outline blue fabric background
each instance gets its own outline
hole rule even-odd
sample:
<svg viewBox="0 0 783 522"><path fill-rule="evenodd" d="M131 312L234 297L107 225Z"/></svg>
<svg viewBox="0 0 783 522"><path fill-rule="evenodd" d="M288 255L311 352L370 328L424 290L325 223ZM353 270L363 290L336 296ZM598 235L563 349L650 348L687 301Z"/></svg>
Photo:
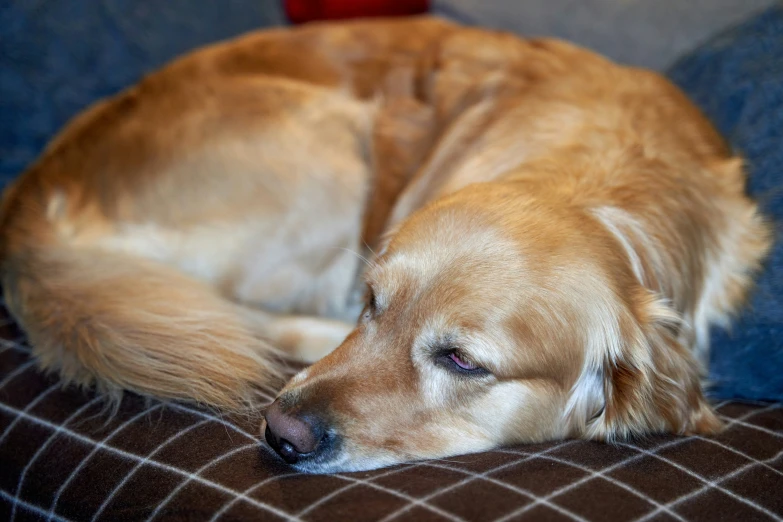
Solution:
<svg viewBox="0 0 783 522"><path fill-rule="evenodd" d="M112 94L138 81L142 75L162 65L169 60L196 47L263 27L285 23L279 1L272 0L0 0L0 182L4 185L35 159L49 139L68 119L94 100Z"/></svg>
<svg viewBox="0 0 783 522"><path fill-rule="evenodd" d="M783 400L783 243L780 239L783 216L783 5L779 5L714 39L676 63L669 71L670 78L682 87L713 121L739 153L747 159L750 174L748 191L760 201L764 212L775 222L778 237L766 270L760 278L749 309L740 316L731 332L714 332L709 376L715 383L714 395L721 397Z"/></svg>
<svg viewBox="0 0 783 522"><path fill-rule="evenodd" d="M0 0L0 184L4 185L34 160L48 140L69 118L96 99L116 92L175 56L193 48L251 30L284 22L277 0L231 0L209 1L179 0ZM783 192L780 187L783 153L783 7L776 7L738 28L715 39L676 64L669 73L709 115L737 149L749 159L751 172L750 191L761 199L766 213L777 220L783 218ZM752 308L740 317L731 333L715 332L711 369L715 396L783 400L783 245L778 243L753 299Z"/></svg>

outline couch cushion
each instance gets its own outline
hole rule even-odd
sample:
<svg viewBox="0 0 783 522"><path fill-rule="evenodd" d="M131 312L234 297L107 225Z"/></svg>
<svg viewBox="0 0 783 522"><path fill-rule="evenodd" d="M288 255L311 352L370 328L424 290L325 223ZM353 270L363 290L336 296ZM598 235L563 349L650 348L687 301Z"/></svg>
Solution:
<svg viewBox="0 0 783 522"><path fill-rule="evenodd" d="M525 35L551 36L567 39L600 52L619 62L662 70L685 52L711 37L718 31L742 21L780 0L520 0L432 0L433 11L467 23L506 30Z"/></svg>
<svg viewBox="0 0 783 522"><path fill-rule="evenodd" d="M783 400L783 265L783 243L780 239L783 201L783 5L778 5L759 16L715 38L676 63L669 72L669 76L705 111L739 154L745 156L750 175L748 191L760 201L763 210L776 227L776 244L748 308L741 315L730 331L716 330L713 335L710 368L710 377L714 384L713 395L724 398L734 397Z"/></svg>
<svg viewBox="0 0 783 522"><path fill-rule="evenodd" d="M62 2L4 2L0 12L0 150L0 189L35 159L52 136L74 115L99 98L113 94L139 80L142 76L184 52L255 29L282 24L284 20L280 3L272 0L222 0L214 2L194 2L190 0L69 0Z"/></svg>

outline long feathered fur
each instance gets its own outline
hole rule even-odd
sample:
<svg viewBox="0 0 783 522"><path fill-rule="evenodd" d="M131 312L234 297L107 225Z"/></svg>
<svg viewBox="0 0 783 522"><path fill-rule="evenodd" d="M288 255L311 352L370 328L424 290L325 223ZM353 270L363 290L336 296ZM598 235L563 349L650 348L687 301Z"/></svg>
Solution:
<svg viewBox="0 0 783 522"><path fill-rule="evenodd" d="M96 249L82 251L64 244L30 249L5 256L3 284L7 306L29 335L39 366L45 370L58 373L66 383L97 387L99 391L116 400L124 390L165 399L187 400L229 411L245 411L256 404L259 390L279 386L281 377L280 358L276 350L256 334L233 304L199 281L157 262Z"/></svg>

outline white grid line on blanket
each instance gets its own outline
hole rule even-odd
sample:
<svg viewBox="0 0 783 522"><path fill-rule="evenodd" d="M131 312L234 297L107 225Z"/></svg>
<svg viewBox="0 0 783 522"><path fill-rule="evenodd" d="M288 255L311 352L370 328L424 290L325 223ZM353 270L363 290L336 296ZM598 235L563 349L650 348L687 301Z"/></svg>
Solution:
<svg viewBox="0 0 783 522"><path fill-rule="evenodd" d="M399 497L401 493L370 482L422 465L422 463L413 463L394 468L380 474L372 476L368 480L340 474L332 475L335 477L352 482L324 496L297 513L296 517L300 518L309 513L314 509L345 492L358 486L363 485L383 491ZM457 521L464 520L457 516L430 505L423 505L424 499L415 499L405 495L405 499L410 502L405 507L409 509L418 506L435 512L447 519ZM298 475L294 472L268 478L247 488L242 493L246 495L259 488L280 478ZM210 520L215 522L241 499L235 498L223 505L220 510L216 512Z"/></svg>
<svg viewBox="0 0 783 522"><path fill-rule="evenodd" d="M34 513L42 518L47 516L47 510L39 506L12 496L7 492L1 489L0 490L0 496L11 502L12 506L16 507L18 505ZM70 522L70 519L58 515L53 519L57 522Z"/></svg>
<svg viewBox="0 0 783 522"><path fill-rule="evenodd" d="M637 454L626 458L605 469L595 470L585 466L549 455L542 455L541 458L578 469L588 474L587 476L582 478L586 481L597 478L603 479L621 489L623 489L649 503L654 507L661 509L674 518L683 522L685 521L681 516L669 510L663 505L642 492L631 486L608 475L607 472L619 469L645 456ZM684 440L678 439L658 445L654 451L659 451L667 447L675 446L684 442ZM643 450L633 446L628 447L639 452Z"/></svg>
<svg viewBox="0 0 783 522"><path fill-rule="evenodd" d="M104 439L104 443L113 437L138 419L146 416L159 408L167 407L201 417L205 420L202 422L210 421L219 423L234 430L255 443L256 439L240 428L226 421L221 417L178 405L173 403L164 403L160 402L153 405L146 410L138 414L118 427ZM60 488L55 496L54 503L50 511L54 512L60 496L68 484L83 467L92 456L97 453L99 448L95 447L92 451L79 465ZM148 462L149 458L145 458L144 462ZM189 426L188 430L194 426ZM105 506L101 505L101 509ZM156 448L156 451L161 448Z"/></svg>
<svg viewBox="0 0 783 522"><path fill-rule="evenodd" d="M66 425L92 406L101 401L101 397L96 396L74 412L62 422L61 426L54 430L28 462L20 475L13 498L18 498L24 483L25 478L31 467L61 432L61 427ZM166 407L198 416L205 420L197 424L198 426L206 422L216 422L229 428L252 441L257 439L242 429L219 416L173 403L165 404ZM59 383L55 383L40 394L32 401L26 405L23 411L28 412L52 391L62 388ZM23 416L18 414L0 436L0 444L23 417ZM10 521L15 520L17 503L13 503ZM7 375L8 382L24 371ZM104 503L93 518L93 521L109 501L111 496ZM155 408L151 408L142 413L150 413ZM173 436L183 435L182 430ZM186 431L197 426L192 424ZM23 368L27 369L29 365Z"/></svg>
<svg viewBox="0 0 783 522"><path fill-rule="evenodd" d="M30 410L36 406L42 400L47 397L49 393L59 388L59 384L53 384L40 393L24 407L23 411L28 414ZM0 444L2 444L5 439L13 430L15 426L19 423L22 418L21 416L16 416L0 435ZM10 519L12 521L15 519L17 503L13 503ZM25 472L24 472L17 483L17 487L15 495L18 495ZM28 461L28 466L25 467L24 471L26 472L30 463ZM40 447L38 451L42 450ZM37 451L34 456L38 454Z"/></svg>
<svg viewBox="0 0 783 522"><path fill-rule="evenodd" d="M554 450L571 444L576 441L568 441L561 445L550 447L535 453L518 453L523 457L514 461L503 464L481 473L475 473L459 468L454 468L436 463L440 461L425 461L421 464L433 467L438 467L462 473L468 476L457 482L446 487L433 492L421 499L426 501L447 492L479 479L483 479L485 475L531 460ZM403 506L396 511L391 513L382 519L382 522L389 522L395 518L404 514L413 506ZM574 520L583 520L581 517L566 510L562 514ZM524 490L517 492L532 499L537 497L533 494ZM560 506L549 506L558 511Z"/></svg>
<svg viewBox="0 0 783 522"><path fill-rule="evenodd" d="M548 500L579 486L588 481L594 478L591 476L586 476L579 480L570 484L565 485L547 494L544 498ZM615 470L634 461L646 457L642 452L622 461L601 470L604 474ZM495 522L503 522L519 516L523 514L539 504L539 500L531 504L523 507L500 519ZM654 450L659 451L667 448L681 444L689 440L688 438L679 438L658 446ZM760 413L765 411L771 407L760 410L754 410L743 415L737 418L739 420L744 420L752 416L756 413Z"/></svg>
<svg viewBox="0 0 783 522"><path fill-rule="evenodd" d="M767 404L764 408L752 410L740 416L734 418L723 415L718 415L722 418L726 420L725 427L729 427L735 424L739 424L744 426L753 428L758 426L747 424L745 421L750 418L759 414L765 413L769 411L781 408L780 404L774 403L776 404ZM783 435L767 430L770 433L777 436L783 436Z"/></svg>
<svg viewBox="0 0 783 522"><path fill-rule="evenodd" d="M620 461L604 469L596 470L590 468L567 460L557 458L550 455L541 455L542 459L548 460L578 469L588 474L581 479L565 488L561 493L571 489L578 484L582 484L588 482L593 479L599 478L605 480L618 487L651 504L655 507L662 507L658 502L629 485L615 479L607 475L607 472L624 467L630 463L640 459L641 455L635 454ZM549 500L558 495L547 495L547 498L541 497L537 497L532 505L524 507L529 508L541 504L550 505ZM668 443L662 444L655 449L657 451L665 447L676 445L683 442L682 440L675 440ZM669 515L678 520L683 521L683 519L675 513L666 511ZM507 515L497 520L507 520L510 515ZM517 452L508 450L514 455Z"/></svg>
<svg viewBox="0 0 783 522"><path fill-rule="evenodd" d="M11 350L24 353L29 354L31 350L25 343L25 337L23 334L12 340L0 339L0 348L1 346L0 354L4 353L7 350Z"/></svg>
<svg viewBox="0 0 783 522"><path fill-rule="evenodd" d="M101 400L98 396L89 401L75 411L60 424L49 436L45 442L41 445L33 456L28 462L19 477L14 495L17 500L21 493L26 476L32 466L61 432L62 428L68 424ZM10 520L15 521L16 503L13 504ZM21 417L15 417L18 419Z"/></svg>
<svg viewBox="0 0 783 522"><path fill-rule="evenodd" d="M690 470L686 467L670 459L648 451L634 448L653 458L665 463L695 478L702 483L720 491L736 500L760 511L774 518L774 514L770 512L765 508L744 497L722 487L719 483L723 479L710 480L697 473ZM758 465L764 462L747 457L751 460L750 464ZM655 506L659 509L655 512L660 512L661 509L666 509L667 506ZM627 447L633 446L623 445Z"/></svg>
<svg viewBox="0 0 783 522"><path fill-rule="evenodd" d="M336 497L361 485L361 482L354 482L345 485L320 498L315 502L311 504L297 513L297 516L301 518L323 504ZM410 464L405 466L393 469L379 475L372 476L369 480L375 481L375 480L401 472L416 466L416 464ZM456 519L452 516L447 516L451 521ZM345 475L339 474L342 478Z"/></svg>
<svg viewBox="0 0 783 522"><path fill-rule="evenodd" d="M222 416L196 409L183 405L175 403L167 403L166 407L178 410L178 411L187 412L213 421L219 423L252 441L258 441L259 437L251 434L243 429L239 426L226 420Z"/></svg>
<svg viewBox="0 0 783 522"><path fill-rule="evenodd" d="M148 465L182 476L226 494L241 496L241 493L223 485L170 465L150 459ZM67 428L61 427L61 433L84 444L101 447L114 454L135 462L142 460L140 456L96 441ZM24 416L31 423L51 429L58 429L57 425L43 419L28 415L16 408L0 403L0 409L12 414ZM285 518L291 516L276 509L249 497L246 501L258 508L266 510ZM249 444L240 449L246 449L257 446L254 444Z"/></svg>
<svg viewBox="0 0 783 522"><path fill-rule="evenodd" d="M710 444L715 445L737 455L747 458L751 460L757 460L753 458L753 457L746 453L730 446L704 436L691 436L692 438L700 440ZM762 461L756 461L761 465L770 471L783 477L783 471L778 470L768 464L764 464Z"/></svg>
<svg viewBox="0 0 783 522"><path fill-rule="evenodd" d="M248 495L253 491L268 484L280 479L299 475L299 472L291 472L269 477L243 490L243 495ZM309 512L313 508L334 497L334 493L340 493L348 489L355 487L359 483L353 483L339 488L333 492L321 498L317 501L295 515L300 518L305 512ZM240 497L236 497L223 505L220 510L217 510L209 522L216 522L232 507L242 499ZM368 480L374 480L400 472L415 466L413 463L399 468L395 468L388 471L372 477Z"/></svg>
<svg viewBox="0 0 783 522"><path fill-rule="evenodd" d="M783 437L783 433L776 432L768 429L762 426L753 425L745 422L741 420L734 420L734 422L731 422L730 425L737 424L747 428L757 430L776 437ZM759 413L773 409L776 409L780 406L774 405L758 412Z"/></svg>
<svg viewBox="0 0 783 522"><path fill-rule="evenodd" d="M23 411L27 413L49 395L51 392L60 388L59 384L53 384L40 393L24 407ZM2 444L6 437L10 434L13 429L20 421L21 417L15 417L12 421L0 435L0 444Z"/></svg>
<svg viewBox="0 0 783 522"><path fill-rule="evenodd" d="M106 497L91 518L92 522L95 522L105 509L133 476L155 455L174 441L195 429L212 421L209 419L202 419L202 420L180 430L163 441L146 456L141 461L137 462L134 466L125 476L112 490Z"/></svg>
<svg viewBox="0 0 783 522"><path fill-rule="evenodd" d="M395 496L439 515L451 520L455 520L454 516L438 507L429 504L399 491L376 484L370 481L353 477L347 475L337 474L336 477L362 485ZM458 517L456 520L460 520Z"/></svg>
<svg viewBox="0 0 783 522"><path fill-rule="evenodd" d="M703 493L720 483L724 482L740 474L757 465L757 462L751 462L714 481L710 481L700 488L676 499L666 505L671 508ZM783 449L774 456L762 462L769 464L783 456ZM638 522L645 522L660 512L654 511L635 521ZM772 514L773 520L783 520L780 516Z"/></svg>
<svg viewBox="0 0 783 522"><path fill-rule="evenodd" d="M496 522L504 522L522 515L542 503L573 489L595 478L595 475L590 474L578 480L550 492L546 495L537 499L533 503L522 507L496 520ZM638 453L634 455L614 464L600 470L600 474L605 474L620 468L645 456L642 454ZM689 439L677 439L656 447L656 451L683 443Z"/></svg>
<svg viewBox="0 0 783 522"><path fill-rule="evenodd" d="M183 472L183 481L173 490L169 494L155 509L146 520L151 522L155 518L172 499L189 484L195 481L203 484L207 483L219 486L221 491L229 492L255 506L260 507L277 515L288 520L298 520L291 515L283 512L274 507L252 498L245 496L241 492L224 487L214 482L201 477L201 473L222 461L236 454L251 448L257 448L258 443L254 442L246 445L234 448L226 453L217 457L204 465L193 473ZM156 461L149 461L153 463Z"/></svg>
<svg viewBox="0 0 783 522"><path fill-rule="evenodd" d="M332 476L347 481L360 483L369 487L403 499L409 502L417 503L418 499L392 489L387 488L362 479L337 474ZM186 479L171 492L156 508L147 520L152 521L165 506L189 483L189 479ZM228 457L234 454L242 448L238 448L211 461L197 470L193 475L198 476L209 468ZM448 513L435 506L423 504L422 507L442 516L451 517ZM301 520L298 516L289 514L281 515L290 520ZM250 501L250 497L238 492L237 495L242 500Z"/></svg>
<svg viewBox="0 0 783 522"><path fill-rule="evenodd" d="M256 489L277 480L298 475L298 472L291 472L269 477L247 488L240 493L244 496L248 496ZM209 522L216 522L221 516L242 499L241 497L235 497L223 504L223 505L219 510L215 512Z"/></svg>
<svg viewBox="0 0 783 522"><path fill-rule="evenodd" d="M17 377L24 373L28 369L34 365L34 361L31 360L21 365L14 370L5 376L0 382L0 389Z"/></svg>
<svg viewBox="0 0 783 522"><path fill-rule="evenodd" d="M68 477L61 485L55 493L49 512L52 514L56 512L56 508L61 495L93 456L97 454L100 449L107 446L107 442L120 433L134 422L139 419L144 417L156 410L160 408L160 405L156 405L136 414L122 423L106 436L103 441L95 441L96 443L88 455L81 460Z"/></svg>

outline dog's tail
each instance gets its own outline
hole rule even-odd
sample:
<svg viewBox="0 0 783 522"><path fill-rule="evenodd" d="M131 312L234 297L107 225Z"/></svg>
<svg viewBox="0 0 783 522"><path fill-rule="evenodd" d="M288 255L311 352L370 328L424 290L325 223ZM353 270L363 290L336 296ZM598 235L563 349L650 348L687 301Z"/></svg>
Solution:
<svg viewBox="0 0 783 522"><path fill-rule="evenodd" d="M281 360L275 350L257 336L238 306L223 298L205 284L161 263L97 248L76 246L52 239L54 234L25 234L23 229L9 231L9 219L4 219L2 230L2 282L7 306L27 334L35 356L43 369L58 373L66 382L95 387L101 392L117 399L126 390L165 399L189 400L225 410L242 411L258 402L259 390L277 385L281 377Z"/></svg>

